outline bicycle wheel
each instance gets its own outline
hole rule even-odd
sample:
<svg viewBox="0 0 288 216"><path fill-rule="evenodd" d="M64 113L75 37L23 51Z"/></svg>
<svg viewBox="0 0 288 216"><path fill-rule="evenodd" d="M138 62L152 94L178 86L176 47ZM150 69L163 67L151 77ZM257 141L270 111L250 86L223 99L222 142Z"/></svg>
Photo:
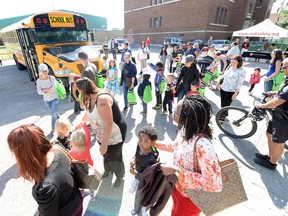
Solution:
<svg viewBox="0 0 288 216"><path fill-rule="evenodd" d="M255 133L257 129L257 123L248 116L249 112L241 108L232 106L226 106L228 107L224 107L217 112L215 117L216 119L216 123L220 130L230 137L242 139L250 137L255 134Z"/></svg>

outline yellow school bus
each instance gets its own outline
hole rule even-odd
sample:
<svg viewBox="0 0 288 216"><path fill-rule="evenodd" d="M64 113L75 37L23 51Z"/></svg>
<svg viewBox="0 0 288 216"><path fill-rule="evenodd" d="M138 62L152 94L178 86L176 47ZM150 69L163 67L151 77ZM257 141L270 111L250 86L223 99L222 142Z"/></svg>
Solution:
<svg viewBox="0 0 288 216"><path fill-rule="evenodd" d="M13 58L18 69L21 70L27 69L29 74L30 80L36 82L38 75L38 65L44 63L49 67L49 74L62 79L66 87L69 86L68 78L70 73L81 74L83 67L78 58L78 52L83 50L87 52L91 62L95 64L98 70L102 70L102 60L98 51L92 47L89 38L88 24L85 18L80 15L72 13L52 11L54 12L41 13L31 16L21 21L6 27L2 29L2 36L9 56Z"/></svg>

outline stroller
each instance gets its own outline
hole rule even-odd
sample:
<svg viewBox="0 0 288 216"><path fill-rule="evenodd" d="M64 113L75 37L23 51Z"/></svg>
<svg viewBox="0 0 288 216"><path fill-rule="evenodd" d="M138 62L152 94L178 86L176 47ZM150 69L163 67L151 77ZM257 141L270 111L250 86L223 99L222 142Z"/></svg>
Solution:
<svg viewBox="0 0 288 216"><path fill-rule="evenodd" d="M201 84L199 88L199 92L201 96L203 96L205 92L205 88L209 83L213 76L213 72L210 71L206 69L208 67L213 63L214 59L213 57L209 56L204 56L200 55L197 60L198 65L200 68L200 72Z"/></svg>

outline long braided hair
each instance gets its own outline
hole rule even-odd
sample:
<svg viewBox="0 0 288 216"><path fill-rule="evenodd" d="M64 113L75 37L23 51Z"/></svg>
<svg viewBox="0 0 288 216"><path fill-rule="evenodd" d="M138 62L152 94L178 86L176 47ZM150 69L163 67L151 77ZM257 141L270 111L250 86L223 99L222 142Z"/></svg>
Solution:
<svg viewBox="0 0 288 216"><path fill-rule="evenodd" d="M184 136L185 140L189 140L196 134L202 134L212 139L212 129L209 124L211 117L212 112L212 108L209 102L203 97L196 95L189 95L183 100L181 112L178 125L178 130L182 132Z"/></svg>

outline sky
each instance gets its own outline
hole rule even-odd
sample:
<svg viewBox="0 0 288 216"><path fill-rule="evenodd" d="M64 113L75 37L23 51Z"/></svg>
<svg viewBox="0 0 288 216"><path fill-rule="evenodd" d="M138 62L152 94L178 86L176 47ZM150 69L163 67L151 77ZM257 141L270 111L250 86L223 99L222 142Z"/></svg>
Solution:
<svg viewBox="0 0 288 216"><path fill-rule="evenodd" d="M271 13L276 13L279 8L283 2L284 8L285 6L288 2L288 0L276 0L276 3L275 1L272 7Z"/></svg>
<svg viewBox="0 0 288 216"><path fill-rule="evenodd" d="M107 21L108 29L115 28L124 28L124 0L9 0L5 2L5 6L3 5L1 6L0 19L14 17L18 16L50 11L53 10L60 10L60 9L72 11L89 14L97 16L106 17Z"/></svg>

